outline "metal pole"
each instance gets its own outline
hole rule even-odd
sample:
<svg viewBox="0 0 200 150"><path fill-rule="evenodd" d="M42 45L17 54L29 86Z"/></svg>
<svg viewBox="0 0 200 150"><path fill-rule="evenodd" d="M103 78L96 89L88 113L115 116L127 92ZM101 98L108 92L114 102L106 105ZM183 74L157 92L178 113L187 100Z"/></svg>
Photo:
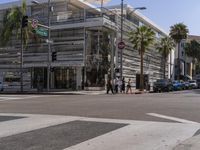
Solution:
<svg viewBox="0 0 200 150"><path fill-rule="evenodd" d="M124 8L123 0L121 0L121 43L123 40L123 6ZM122 81L123 75L123 51L121 48L120 57L120 77Z"/></svg>
<svg viewBox="0 0 200 150"><path fill-rule="evenodd" d="M48 58L47 62L48 60L47 67L47 90L49 93L50 85L50 66L51 68L50 59L50 55L51 49L50 40L51 36L50 31L51 33L50 27L51 23L50 14L50 8L51 10L50 5L51 0L48 0L48 28L49 26L48 31Z"/></svg>
<svg viewBox="0 0 200 150"><path fill-rule="evenodd" d="M23 41L23 33L22 22L21 25L21 46L20 59L20 89L22 93L23 91L23 48L24 50Z"/></svg>

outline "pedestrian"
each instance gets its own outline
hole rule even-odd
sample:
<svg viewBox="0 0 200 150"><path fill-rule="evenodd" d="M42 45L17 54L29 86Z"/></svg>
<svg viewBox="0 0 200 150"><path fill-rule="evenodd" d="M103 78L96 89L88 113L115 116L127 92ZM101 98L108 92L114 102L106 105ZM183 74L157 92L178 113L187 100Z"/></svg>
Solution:
<svg viewBox="0 0 200 150"><path fill-rule="evenodd" d="M107 94L109 94L110 89L113 95L114 94L113 89L112 80L110 78L107 83Z"/></svg>
<svg viewBox="0 0 200 150"><path fill-rule="evenodd" d="M118 93L119 81L119 79L117 77L115 80L115 93Z"/></svg>
<svg viewBox="0 0 200 150"><path fill-rule="evenodd" d="M130 93L129 92L129 90L132 95L131 83L131 79L129 79L127 85L126 94Z"/></svg>
<svg viewBox="0 0 200 150"><path fill-rule="evenodd" d="M126 79L122 78L121 83L121 93L125 93L125 80Z"/></svg>

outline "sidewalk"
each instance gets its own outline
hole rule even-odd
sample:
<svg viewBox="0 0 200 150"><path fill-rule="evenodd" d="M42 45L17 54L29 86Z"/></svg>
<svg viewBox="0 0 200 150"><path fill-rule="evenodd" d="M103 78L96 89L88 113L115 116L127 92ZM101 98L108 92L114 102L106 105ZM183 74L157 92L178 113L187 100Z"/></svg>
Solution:
<svg viewBox="0 0 200 150"><path fill-rule="evenodd" d="M106 90L84 90L74 91L70 91L63 89L60 90L56 89L52 89L48 92L45 90L39 91L39 92L35 89L34 89L30 91L26 90L23 91L25 92L15 91L4 91L0 92L0 96L2 94L24 94L22 95L30 94L47 95L102 95L106 94ZM132 94L140 94L151 93L148 91L140 91L136 89L133 89L132 92ZM120 94L122 93L117 93ZM129 94L130 96L130 93Z"/></svg>
<svg viewBox="0 0 200 150"><path fill-rule="evenodd" d="M200 135L196 135L198 136L195 136L187 140L176 146L173 150L200 150Z"/></svg>

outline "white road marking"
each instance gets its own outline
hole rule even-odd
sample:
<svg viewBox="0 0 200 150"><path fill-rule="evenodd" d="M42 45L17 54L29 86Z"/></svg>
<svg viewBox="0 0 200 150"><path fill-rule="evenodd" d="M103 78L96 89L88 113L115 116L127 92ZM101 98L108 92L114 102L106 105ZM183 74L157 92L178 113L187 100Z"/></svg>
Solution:
<svg viewBox="0 0 200 150"><path fill-rule="evenodd" d="M76 145L69 147L63 150L124 150L172 150L175 146L189 138L193 136L196 131L200 128L200 124L195 123L191 122L183 123L156 122L148 121L123 120L116 119L96 118L92 118L73 116L67 116L45 115L21 114L12 113L6 114L8 113L0 113L0 116L22 116L27 118L12 120L8 121L0 122L0 138L13 135L35 130L68 122L78 120L83 121L106 122L116 123L120 123L129 124L126 126L121 128L94 138Z"/></svg>
<svg viewBox="0 0 200 150"><path fill-rule="evenodd" d="M170 120L179 122L189 124L199 124L199 123L188 120L183 119L170 116L163 115L155 113L147 113L147 115L156 117Z"/></svg>
<svg viewBox="0 0 200 150"><path fill-rule="evenodd" d="M14 100L27 99L37 98L40 97L45 97L43 96L36 96L22 95L10 95L6 96L6 95L1 96L0 94L0 102Z"/></svg>

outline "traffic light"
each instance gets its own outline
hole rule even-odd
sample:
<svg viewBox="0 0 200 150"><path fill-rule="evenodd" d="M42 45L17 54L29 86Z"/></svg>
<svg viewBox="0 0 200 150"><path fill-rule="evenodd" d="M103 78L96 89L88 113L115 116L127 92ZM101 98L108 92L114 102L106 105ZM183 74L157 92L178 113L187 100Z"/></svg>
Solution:
<svg viewBox="0 0 200 150"><path fill-rule="evenodd" d="M57 59L57 52L52 52L52 61L56 61Z"/></svg>
<svg viewBox="0 0 200 150"><path fill-rule="evenodd" d="M23 16L22 21L22 28L24 28L28 26L28 16Z"/></svg>

